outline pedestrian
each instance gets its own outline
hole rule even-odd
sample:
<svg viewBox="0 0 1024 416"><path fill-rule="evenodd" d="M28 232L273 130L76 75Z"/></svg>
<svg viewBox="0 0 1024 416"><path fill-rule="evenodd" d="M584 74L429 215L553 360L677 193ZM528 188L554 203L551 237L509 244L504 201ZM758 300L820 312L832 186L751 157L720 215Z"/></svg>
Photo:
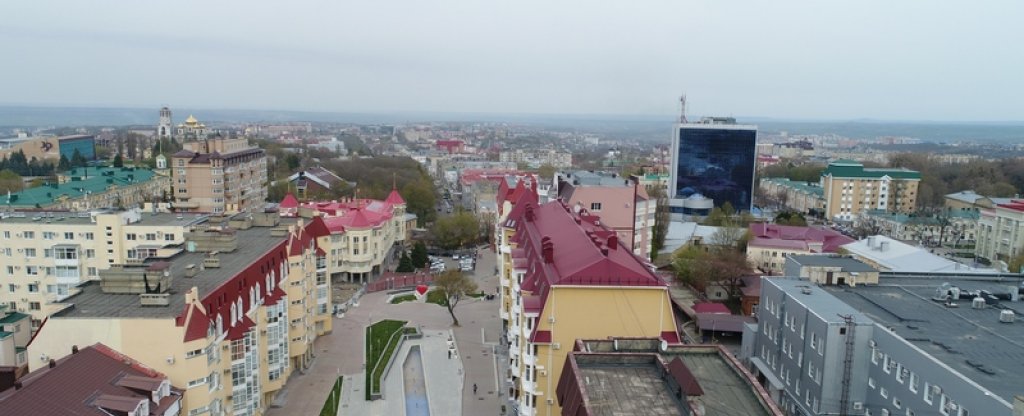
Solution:
<svg viewBox="0 0 1024 416"><path fill-rule="evenodd" d="M475 382L473 385L473 392L475 396L477 393L477 385Z"/></svg>
<svg viewBox="0 0 1024 416"><path fill-rule="evenodd" d="M448 353L448 359L450 360L452 356L452 352L449 348Z"/></svg>

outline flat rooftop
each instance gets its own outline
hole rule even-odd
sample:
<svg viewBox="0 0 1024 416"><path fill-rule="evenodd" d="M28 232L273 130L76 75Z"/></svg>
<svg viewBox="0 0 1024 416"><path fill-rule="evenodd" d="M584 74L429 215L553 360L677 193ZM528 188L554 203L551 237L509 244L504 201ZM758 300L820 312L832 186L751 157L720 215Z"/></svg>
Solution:
<svg viewBox="0 0 1024 416"><path fill-rule="evenodd" d="M84 225L92 224L91 215L116 214L121 213L114 210L99 210L90 212L44 211L16 212L7 213L0 219L0 223L24 224L28 223L51 224ZM206 221L209 217L205 214L178 214L162 212L157 213L145 212L140 211L136 220L128 225L151 226L189 226Z"/></svg>
<svg viewBox="0 0 1024 416"><path fill-rule="evenodd" d="M772 412L779 409L769 408L759 395L757 381L748 373L741 372L738 361L732 365L726 351L718 346L706 345L669 346L665 351L660 349L660 341L653 339L619 339L617 343L610 340L583 341L587 352L656 353L667 363L679 357L700 385L704 392L699 401L705 406L706 416L726 416L739 415L750 416L783 414ZM644 402L647 398L627 399ZM761 390L768 402L767 393ZM658 378L659 383L665 384ZM626 412L621 414L635 414Z"/></svg>
<svg viewBox="0 0 1024 416"><path fill-rule="evenodd" d="M762 278L762 286L777 286L793 300L804 306L809 311L817 315L826 322L837 323L844 322L841 316L851 316L856 322L867 323L871 322L868 316L855 307L839 301L833 292L827 291L818 286L806 280L786 277Z"/></svg>
<svg viewBox="0 0 1024 416"><path fill-rule="evenodd" d="M877 270L867 264L848 256L816 255L792 255L787 256L803 266L840 267L847 272L876 272Z"/></svg>
<svg viewBox="0 0 1024 416"><path fill-rule="evenodd" d="M155 261L170 261L172 279L168 306L141 306L138 294L111 294L102 292L98 281L92 281L79 287L81 292L62 301L72 306L54 315L65 318L124 317L133 318L165 318L177 316L185 306L184 294L193 287L198 287L200 297L206 296L222 284L243 270L276 246L284 242L287 236L271 236L272 227L253 227L247 230L235 230L239 244L236 251L219 253L220 268L207 268L191 278L185 276L186 267L191 264L200 265L207 256L205 252L184 252L168 259L151 259ZM286 218L282 218L282 225L291 224Z"/></svg>
<svg viewBox="0 0 1024 416"><path fill-rule="evenodd" d="M598 363L588 363L581 357L576 357L588 402L588 407L591 415L627 415L674 416L685 414L683 403L674 397L654 362L632 362L626 361Z"/></svg>
<svg viewBox="0 0 1024 416"><path fill-rule="evenodd" d="M965 291L987 290L994 294L1007 293L1010 286L1020 287L1021 278L991 279L884 278L878 286L860 286L853 288L829 287L828 291L847 304L859 310L883 326L889 327L897 334L937 359L1005 399L1012 402L1014 395L1020 394L1020 386L1024 386L1024 323L1020 319L1024 306L1024 302L1001 301L1002 308L990 306L984 309L972 309L970 299L957 300L958 307L952 308L931 299L940 285L948 283ZM1016 323L1008 324L999 322L998 318L1001 308L1014 309L1019 317Z"/></svg>

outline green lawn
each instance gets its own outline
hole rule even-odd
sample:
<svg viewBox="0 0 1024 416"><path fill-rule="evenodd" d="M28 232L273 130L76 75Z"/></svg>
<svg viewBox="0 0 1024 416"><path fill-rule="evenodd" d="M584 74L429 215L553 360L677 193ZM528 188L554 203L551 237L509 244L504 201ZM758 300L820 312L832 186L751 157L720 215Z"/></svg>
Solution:
<svg viewBox="0 0 1024 416"><path fill-rule="evenodd" d="M416 295L414 294L407 294L405 295L395 296L391 301L390 303L395 304L412 301L416 301Z"/></svg>
<svg viewBox="0 0 1024 416"><path fill-rule="evenodd" d="M392 337L396 332L401 331L407 321L387 320L382 320L368 327L366 338L367 342L366 355L366 399L370 400L371 392L379 391L381 378L387 362L397 346L400 335Z"/></svg>
<svg viewBox="0 0 1024 416"><path fill-rule="evenodd" d="M427 293L426 302L436 304L442 306L447 306L447 299L441 291L437 290L432 290Z"/></svg>
<svg viewBox="0 0 1024 416"><path fill-rule="evenodd" d="M326 400L324 405L320 413L320 416L336 416L338 405L340 401L342 383L344 378L339 377L338 378Z"/></svg>

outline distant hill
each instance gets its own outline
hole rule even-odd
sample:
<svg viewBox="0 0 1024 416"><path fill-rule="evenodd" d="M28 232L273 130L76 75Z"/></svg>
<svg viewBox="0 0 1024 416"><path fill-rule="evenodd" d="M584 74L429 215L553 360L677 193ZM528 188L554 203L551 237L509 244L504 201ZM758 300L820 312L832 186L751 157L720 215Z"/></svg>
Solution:
<svg viewBox="0 0 1024 416"><path fill-rule="evenodd" d="M674 117L663 115L609 115L565 114L559 115L421 112L372 112L360 113L173 108L176 122L192 114L206 124L253 122L312 122L374 124L392 124L414 122L500 122L602 133L612 137L629 138L653 141L669 141ZM883 136L907 136L930 142L980 141L987 142L1024 143L1024 122L909 122L868 120L828 121L788 120L753 117L737 117L738 122L758 125L760 131L767 133L787 132L791 135L810 134L831 134L860 139L871 139ZM108 108L52 107L0 105L0 129L19 127L38 127L121 126L132 125L155 126L158 120L158 108Z"/></svg>

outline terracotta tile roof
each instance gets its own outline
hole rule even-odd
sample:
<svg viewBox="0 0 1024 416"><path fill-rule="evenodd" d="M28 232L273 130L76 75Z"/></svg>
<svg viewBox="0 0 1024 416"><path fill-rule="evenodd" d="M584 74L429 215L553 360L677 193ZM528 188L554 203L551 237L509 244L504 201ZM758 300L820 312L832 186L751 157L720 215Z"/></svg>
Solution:
<svg viewBox="0 0 1024 416"><path fill-rule="evenodd" d="M289 192L282 200L279 205L280 208L297 208L299 204L297 199Z"/></svg>
<svg viewBox="0 0 1024 416"><path fill-rule="evenodd" d="M9 389L0 394L0 408L5 415L31 415L35 416L66 415L108 415L112 413L133 411L143 401L152 400L149 393L159 388L166 376L147 367L101 344L95 344L56 361L54 368L42 368L27 375L20 380L23 386L19 389ZM180 400L180 396L172 395L169 403L149 403L150 414L157 414L158 409L166 409L173 401Z"/></svg>
<svg viewBox="0 0 1024 416"><path fill-rule="evenodd" d="M708 313L731 314L731 312L725 305L721 303L711 302L703 302L694 304L693 309L695 313Z"/></svg>
<svg viewBox="0 0 1024 416"><path fill-rule="evenodd" d="M392 189L392 190L384 201L388 203L394 205L404 205L405 201L396 189Z"/></svg>
<svg viewBox="0 0 1024 416"><path fill-rule="evenodd" d="M756 247L770 247L831 253L836 251L841 246L855 241L855 240L833 230L813 227L788 226L764 223L754 223L749 225L749 230L753 238L748 245ZM821 245L820 251L816 246Z"/></svg>

